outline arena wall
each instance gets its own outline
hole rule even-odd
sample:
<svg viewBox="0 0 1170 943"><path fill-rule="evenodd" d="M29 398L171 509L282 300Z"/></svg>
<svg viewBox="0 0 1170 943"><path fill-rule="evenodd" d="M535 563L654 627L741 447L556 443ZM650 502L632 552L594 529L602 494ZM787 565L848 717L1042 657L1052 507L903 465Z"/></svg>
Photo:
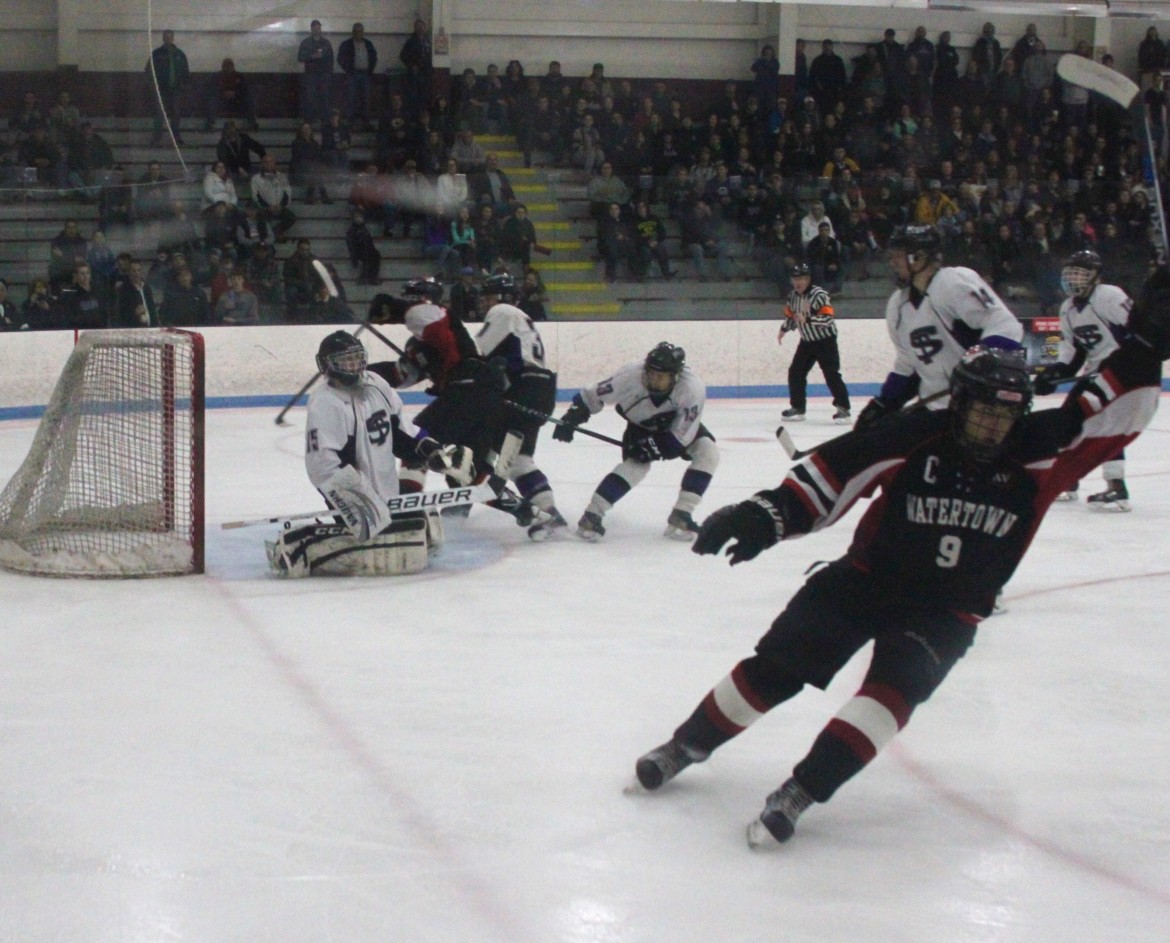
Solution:
<svg viewBox="0 0 1170 943"><path fill-rule="evenodd" d="M640 358L662 339L685 347L688 361L707 383L712 396L781 396L787 368L797 341L787 337L782 348L776 341L777 322L767 321L607 322L550 322L539 325L550 363L558 369L560 390L568 391L601 379L624 362ZM203 329L207 352L207 394L213 405L258 405L293 395L313 375L316 346L332 327L277 326L273 327ZM0 419L32 414L47 401L73 345L73 332L41 332L3 335L0 339ZM839 325L843 372L848 385L858 393L872 392L891 367L893 353L883 320L844 320ZM366 340L371 359L393 359L398 355L367 333ZM401 347L409 337L403 327L384 326L378 330ZM814 394L822 378L815 369L811 378Z"/></svg>

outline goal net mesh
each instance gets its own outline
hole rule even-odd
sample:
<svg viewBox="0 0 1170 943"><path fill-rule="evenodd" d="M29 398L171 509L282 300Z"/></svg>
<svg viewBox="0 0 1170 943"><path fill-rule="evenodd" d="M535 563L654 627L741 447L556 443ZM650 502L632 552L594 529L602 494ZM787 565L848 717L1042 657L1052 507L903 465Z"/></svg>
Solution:
<svg viewBox="0 0 1170 943"><path fill-rule="evenodd" d="M138 577L202 572L203 541L202 484L203 374L202 337L189 332L164 330L86 332L82 334L51 397L27 457L0 497L0 566L41 576Z"/></svg>

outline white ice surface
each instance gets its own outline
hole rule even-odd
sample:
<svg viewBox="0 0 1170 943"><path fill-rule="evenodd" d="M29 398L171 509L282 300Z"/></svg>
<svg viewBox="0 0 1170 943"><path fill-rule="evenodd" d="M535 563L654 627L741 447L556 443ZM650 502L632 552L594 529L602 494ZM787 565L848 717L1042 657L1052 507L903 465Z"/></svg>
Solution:
<svg viewBox="0 0 1170 943"><path fill-rule="evenodd" d="M568 537L537 546L507 518L484 507L448 529L449 544L428 573L395 579L278 581L267 574L262 542L275 528L221 531L220 522L316 507L300 461L302 410L284 430L273 425L274 409L209 413L207 576L164 580L91 582L0 575L0 935L1 943L326 943L940 943L1163 942L1170 938L1170 540L1170 413L1163 411L1129 457L1134 514L1095 515L1082 504L1055 506L1008 592L1009 613L983 623L974 648L895 742L827 805L810 810L789 846L762 855L746 849L743 828L859 682L865 651L825 693L809 689L654 796L623 796L636 756L661 742L755 642L800 583L806 566L842 553L856 518L733 569L661 536L683 466L662 464L608 516L609 535L597 546ZM705 420L719 438L724 458L701 512L776 483L786 465L771 434L784 402L711 402ZM537 455L571 521L618 456L613 446L580 436L570 445L544 440ZM0 483L20 464L35 423L0 423ZM822 399L793 433L801 445L838 432ZM607 411L590 428L616 435L621 421Z"/></svg>

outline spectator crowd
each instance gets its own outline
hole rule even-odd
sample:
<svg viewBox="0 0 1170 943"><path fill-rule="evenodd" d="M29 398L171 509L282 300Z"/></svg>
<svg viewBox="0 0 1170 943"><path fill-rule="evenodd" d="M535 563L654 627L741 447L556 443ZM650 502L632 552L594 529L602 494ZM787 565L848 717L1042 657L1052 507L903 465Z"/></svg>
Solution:
<svg viewBox="0 0 1170 943"><path fill-rule="evenodd" d="M554 60L542 75L529 75L519 61L463 71L444 88L434 81L429 32L421 19L405 43L384 97L372 93L380 55L358 22L336 52L317 21L299 46L302 122L289 146L286 170L260 138L256 98L229 58L199 98L207 127L226 117L213 164L192 197L190 184L164 180L159 164L129 181L109 146L64 94L46 111L30 91L9 122L8 187L35 183L98 206L98 229L87 239L69 222L51 242L46 277L31 283L23 307L0 301L0 328L355 320L343 297L332 298L314 273L312 244L296 235L298 205L346 199L349 210L341 235L358 281L379 285L385 239L413 241L422 265L443 276L462 315L475 318L477 281L505 270L524 280L523 308L543 318L544 288L533 256L548 253L499 159L476 140L486 133L515 136L525 167L565 168L583 183L605 278L694 275L703 280L731 280L733 242L782 288L794 263L808 264L815 282L838 292L846 280L868 279L893 228L904 223L932 223L943 233L949 263L974 267L1006 296L1035 298L1043 310L1058 303L1060 263L1072 252L1090 247L1101 255L1112 279L1140 278L1152 257L1149 186L1143 176L1143 148L1123 109L1057 77L1058 50L1050 50L1034 25L1003 44L989 22L970 50L953 47L949 31L930 39L922 26L904 38L891 28L847 63L826 38L816 54L797 41L794 76L781 77L775 50L766 45L750 68L752 80L727 80L716 100L699 106L664 80L610 79L600 62L583 78L568 77ZM1138 51L1141 82L1160 155L1165 156L1167 49L1152 26ZM162 96L163 113L177 136L187 63L169 31L147 65L173 84L175 95ZM119 225L146 228L158 253L145 261L109 249L108 234ZM372 158L355 163L350 153L355 132L373 133ZM344 73L344 92L335 102L331 82L335 67ZM1071 52L1092 56L1085 42Z"/></svg>

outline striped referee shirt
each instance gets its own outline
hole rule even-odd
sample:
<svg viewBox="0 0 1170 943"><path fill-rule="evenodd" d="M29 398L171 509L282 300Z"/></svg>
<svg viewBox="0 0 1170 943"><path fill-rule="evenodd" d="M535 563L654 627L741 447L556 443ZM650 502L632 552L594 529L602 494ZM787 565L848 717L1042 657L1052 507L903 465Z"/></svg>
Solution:
<svg viewBox="0 0 1170 943"><path fill-rule="evenodd" d="M804 294L794 290L790 293L784 312L785 320L782 326L783 331L799 330L802 341L814 342L837 336L834 312L828 292L823 288L813 285ZM804 315L804 322L798 325L797 314Z"/></svg>

